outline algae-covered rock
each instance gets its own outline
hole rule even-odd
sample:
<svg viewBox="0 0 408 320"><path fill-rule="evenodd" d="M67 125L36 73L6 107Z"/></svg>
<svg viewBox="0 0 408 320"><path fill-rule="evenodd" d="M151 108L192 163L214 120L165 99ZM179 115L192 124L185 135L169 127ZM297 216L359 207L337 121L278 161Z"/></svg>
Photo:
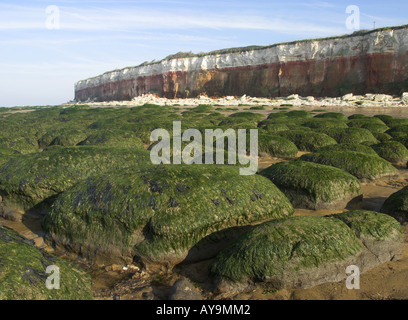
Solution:
<svg viewBox="0 0 408 320"><path fill-rule="evenodd" d="M408 158L408 149L401 143L397 141L389 141L371 146L379 156L388 161L394 164L401 165L405 166L407 162Z"/></svg>
<svg viewBox="0 0 408 320"><path fill-rule="evenodd" d="M351 127L353 128L342 129L344 128L325 128L317 129L318 131L326 134L334 139L339 143L355 143L359 144L364 143L369 145L378 143L377 139L374 136L369 130L362 128L357 128Z"/></svg>
<svg viewBox="0 0 408 320"><path fill-rule="evenodd" d="M309 162L296 161L284 162L273 165L261 172L262 175L270 179L280 190L284 192L295 208L318 209L343 209L352 202L359 203L362 199L362 195L360 182L357 178L346 172L337 168Z"/></svg>
<svg viewBox="0 0 408 320"><path fill-rule="evenodd" d="M373 133L374 136L380 143L388 141L393 139L394 138L390 135L386 133L380 133L376 132L378 133Z"/></svg>
<svg viewBox="0 0 408 320"><path fill-rule="evenodd" d="M367 154L359 152L349 151L324 151L311 154L306 154L299 158L299 160L312 162L332 166L343 170L353 175L359 179L366 180L375 180L384 177L394 176L398 174L398 170L385 160L377 156Z"/></svg>
<svg viewBox="0 0 408 320"><path fill-rule="evenodd" d="M19 152L11 149L5 148L0 147L0 166L8 161L9 161L12 156L20 154Z"/></svg>
<svg viewBox="0 0 408 320"><path fill-rule="evenodd" d="M37 248L33 245L33 241L26 239L9 229L0 225L0 300L88 300L93 299L93 294L91 288L91 277L83 270L69 262L47 253L45 250ZM55 266L59 268L60 278L60 288L51 290L47 288L46 281L49 276L55 276L55 273L46 273L48 266ZM56 284L54 281L50 284Z"/></svg>
<svg viewBox="0 0 408 320"><path fill-rule="evenodd" d="M219 254L210 266L210 273L217 278L220 291L242 290L250 287L257 283L264 287L277 289L286 288L308 288L326 282L340 281L346 277L346 268L351 265L359 266L360 272L364 272L401 255L402 249L402 237L401 230L396 221L377 213L364 211L354 211L333 216L323 217L294 217L267 222L255 227L243 235Z"/></svg>
<svg viewBox="0 0 408 320"><path fill-rule="evenodd" d="M382 241L389 240L394 241L397 243L402 240L402 230L398 221L388 215L376 212L363 210L356 210L347 212L339 214L329 216L331 217L339 219L349 226L354 232L359 239L363 241L364 245L371 241Z"/></svg>
<svg viewBox="0 0 408 320"><path fill-rule="evenodd" d="M300 151L306 151L313 152L317 150L322 147L329 145L337 144L337 142L332 138L323 133L313 132L309 132L301 130L290 130L286 131L282 131L277 133L278 135L283 137L293 142L297 146Z"/></svg>
<svg viewBox="0 0 408 320"><path fill-rule="evenodd" d="M290 118L312 118L313 116L314 115L310 112L303 110L293 110L286 113L286 116Z"/></svg>
<svg viewBox="0 0 408 320"><path fill-rule="evenodd" d="M214 107L210 105L201 104L191 109L190 110L195 113L208 113L214 110Z"/></svg>
<svg viewBox="0 0 408 320"><path fill-rule="evenodd" d="M344 114L335 112L324 112L326 113L321 113L313 117L315 118L332 119L343 121L347 121L349 119Z"/></svg>
<svg viewBox="0 0 408 320"><path fill-rule="evenodd" d="M402 223L408 222L408 187L406 187L391 195L384 203L380 211L389 215L393 217Z"/></svg>
<svg viewBox="0 0 408 320"><path fill-rule="evenodd" d="M3 198L3 201L9 206L15 206L24 209L29 209L45 200L58 194L67 189L79 181L96 174L100 174L105 171L116 170L126 167L133 167L149 161L149 155L147 151L143 150L138 150L89 146L73 147L65 147L53 146L40 153L14 156L0 167L0 194Z"/></svg>
<svg viewBox="0 0 408 320"><path fill-rule="evenodd" d="M112 147L117 147L130 148L143 149L144 147L142 140L137 136L137 134L131 131L117 130L104 130L91 134L78 144L82 146L90 145L94 145Z"/></svg>
<svg viewBox="0 0 408 320"><path fill-rule="evenodd" d="M220 253L210 267L210 273L229 281L235 282L258 281L268 282L276 288L291 287L307 287L324 282L333 276L336 281L336 275L324 274L321 269L325 268L330 272L328 264L347 260L354 257L364 248L350 228L338 219L305 216L307 217L296 217L263 223L249 231ZM325 275L323 278L314 278Z"/></svg>
<svg viewBox="0 0 408 320"><path fill-rule="evenodd" d="M63 129L52 130L43 135L38 141L39 147L43 149L49 146L55 145L62 146L74 146L84 140L87 136L84 130L72 129L63 128Z"/></svg>
<svg viewBox="0 0 408 320"><path fill-rule="evenodd" d="M23 136L15 132L9 132L8 134L4 134L0 135L0 148L10 149L19 153L25 154L37 152L39 150L37 141L34 137L30 136Z"/></svg>
<svg viewBox="0 0 408 320"><path fill-rule="evenodd" d="M263 121L258 124L259 128L263 130L266 133L272 134L276 134L277 132L289 130L289 127L285 124L278 124L273 122L269 122L269 120L264 120L266 121Z"/></svg>
<svg viewBox="0 0 408 320"><path fill-rule="evenodd" d="M285 158L295 158L298 153L298 149L294 143L289 140L279 136L265 135L259 135L258 142L259 144L258 149L259 153L265 153L272 157Z"/></svg>
<svg viewBox="0 0 408 320"><path fill-rule="evenodd" d="M353 143L339 143L341 144L332 145L320 148L317 152L328 151L352 151L359 152L371 155L377 156L377 154L371 147L359 144Z"/></svg>
<svg viewBox="0 0 408 320"><path fill-rule="evenodd" d="M354 119L350 120L348 123L349 127L359 128L363 128L368 130L373 133L375 132L382 133L388 130L389 128L380 118L376 117L364 117L366 118Z"/></svg>
<svg viewBox="0 0 408 320"><path fill-rule="evenodd" d="M240 227L264 220L290 216L293 212L293 208L286 196L269 180L258 175L248 176L240 176L238 168L233 166L189 165L161 165L138 169L128 169L98 177L88 179L74 186L60 195L54 204L50 213L45 217L44 226L55 242L80 252L90 260L130 260L136 255L146 262L175 264L185 260L204 259L222 247L219 240L240 234Z"/></svg>
<svg viewBox="0 0 408 320"><path fill-rule="evenodd" d="M348 127L345 121L338 120L333 118L318 118L314 118L309 120L303 123L303 126L308 127L312 129L333 128L344 128L342 129L348 128Z"/></svg>

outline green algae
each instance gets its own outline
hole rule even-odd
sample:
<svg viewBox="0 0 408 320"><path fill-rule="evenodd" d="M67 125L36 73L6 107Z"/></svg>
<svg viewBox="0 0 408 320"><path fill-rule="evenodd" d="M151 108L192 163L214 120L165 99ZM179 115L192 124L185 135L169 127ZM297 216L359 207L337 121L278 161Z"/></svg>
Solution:
<svg viewBox="0 0 408 320"><path fill-rule="evenodd" d="M48 253L45 250L36 248L31 241L24 238L8 228L0 226L0 300L89 300L93 299L91 278L85 271L71 263ZM55 289L51 290L47 288L46 283L47 277L51 275L46 273L47 266L58 266L60 274L60 289Z"/></svg>

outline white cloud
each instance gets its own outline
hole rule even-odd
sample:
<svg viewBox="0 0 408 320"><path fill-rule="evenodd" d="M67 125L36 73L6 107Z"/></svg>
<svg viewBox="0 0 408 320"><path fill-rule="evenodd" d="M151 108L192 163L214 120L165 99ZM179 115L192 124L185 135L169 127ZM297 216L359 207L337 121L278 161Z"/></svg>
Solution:
<svg viewBox="0 0 408 320"><path fill-rule="evenodd" d="M311 33L332 34L339 31L339 29L316 23L307 22L297 19L271 19L255 14L232 14L227 12L223 14L210 11L202 12L190 10L150 9L133 7L129 8L108 10L99 8L77 8L65 6L60 6L61 18L61 30L70 31L124 31L151 30L182 30L200 28L217 30L222 29L255 30L260 30L282 32L289 34L304 34ZM1 10L0 19L0 30L25 29L31 30L46 29L46 22L47 16L45 8L4 5L0 5Z"/></svg>

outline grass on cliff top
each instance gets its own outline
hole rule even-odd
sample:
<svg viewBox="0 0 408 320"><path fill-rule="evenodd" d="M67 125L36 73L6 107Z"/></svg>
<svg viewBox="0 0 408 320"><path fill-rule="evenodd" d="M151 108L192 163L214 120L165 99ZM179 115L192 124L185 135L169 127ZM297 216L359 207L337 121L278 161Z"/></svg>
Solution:
<svg viewBox="0 0 408 320"><path fill-rule="evenodd" d="M51 212L46 217L44 223L45 230L57 237L67 239L75 243L94 245L101 249L115 247L124 252L131 250L135 245L136 253L143 258L155 261L165 261L170 257L190 249L207 235L229 227L246 225L267 219L287 217L293 214L293 207L283 193L267 179L258 175L248 176L240 176L237 167L229 166L193 165L164 165L147 167L141 170L127 169L82 181L60 195L54 204Z"/></svg>
<svg viewBox="0 0 408 320"><path fill-rule="evenodd" d="M248 280L261 281L266 277L278 279L289 275L294 276L304 270L320 267L327 263L341 261L357 254L363 247L350 228L340 220L331 218L306 216L308 217L295 217L267 222L257 226L242 236L219 254L210 266L210 274L236 282Z"/></svg>
<svg viewBox="0 0 408 320"><path fill-rule="evenodd" d="M5 201L11 205L28 209L48 198L56 195L70 187L74 184L81 180L96 174L100 174L109 170L118 170L125 167L137 166L143 163L150 161L148 152L144 150L127 149L90 146L70 147L65 147L53 146L40 153L14 156L0 167L0 193Z"/></svg>
<svg viewBox="0 0 408 320"><path fill-rule="evenodd" d="M329 204L333 202L348 198L357 196L361 194L361 185L357 178L346 172L340 169L329 166L309 162L297 161L277 163L260 172L260 174L271 180L277 187L283 191L295 207L309 208L314 209L323 203Z"/></svg>
<svg viewBox="0 0 408 320"><path fill-rule="evenodd" d="M36 248L32 241L26 239L9 229L0 225L0 300L91 300L93 298L91 277L83 270L69 262L52 255L41 249ZM60 290L51 290L47 289L46 284L47 277L51 275L46 273L46 267L56 265L60 272Z"/></svg>
<svg viewBox="0 0 408 320"><path fill-rule="evenodd" d="M385 160L377 156L351 151L324 151L311 154L306 154L298 159L302 161L306 161L328 165L341 169L351 174L360 179L373 180L388 176L393 176L398 174L398 170Z"/></svg>

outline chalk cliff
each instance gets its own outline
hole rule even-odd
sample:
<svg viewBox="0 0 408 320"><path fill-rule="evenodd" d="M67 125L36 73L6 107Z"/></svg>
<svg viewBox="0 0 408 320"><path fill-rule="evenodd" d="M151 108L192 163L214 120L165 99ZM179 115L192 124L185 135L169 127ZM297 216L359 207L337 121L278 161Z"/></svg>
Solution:
<svg viewBox="0 0 408 320"><path fill-rule="evenodd" d="M169 98L177 97L181 98L197 96L204 93L210 96L236 96L245 95L263 97L285 96L296 93L305 96L340 96L347 93L361 94L370 93L384 93L398 95L408 90L408 26L404 26L357 32L351 35L312 40L306 40L261 47L219 51L193 57L165 60L155 63L108 72L99 76L77 82L75 86L75 100L80 101L92 100L96 101L127 100L146 93L152 93Z"/></svg>

